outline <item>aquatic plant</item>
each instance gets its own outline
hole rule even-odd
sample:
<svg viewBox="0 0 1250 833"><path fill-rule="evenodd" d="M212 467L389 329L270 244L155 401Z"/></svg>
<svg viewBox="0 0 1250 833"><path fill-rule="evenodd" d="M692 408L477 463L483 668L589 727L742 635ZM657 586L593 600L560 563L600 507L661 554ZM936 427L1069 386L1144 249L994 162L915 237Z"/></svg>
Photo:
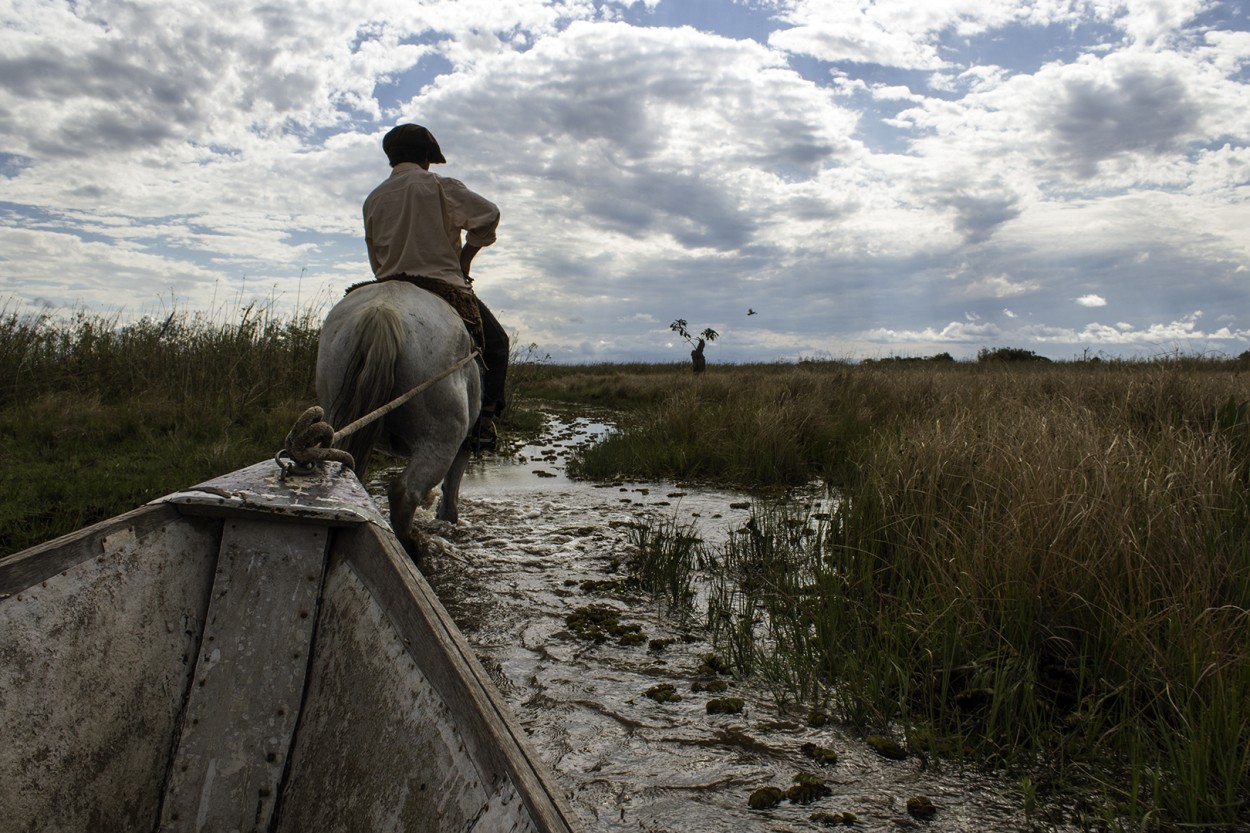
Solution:
<svg viewBox="0 0 1250 833"><path fill-rule="evenodd" d="M936 815L937 809L932 800L925 796L916 796L907 798L906 807L908 814L916 818L924 820L930 819Z"/></svg>
<svg viewBox="0 0 1250 833"><path fill-rule="evenodd" d="M618 639L619 644L627 646L645 644L648 638L642 632L642 626L636 623L625 624L621 620L622 612L609 604L596 603L577 608L565 617L565 622L571 632L580 638L598 643L606 642L610 638Z"/></svg>
<svg viewBox="0 0 1250 833"><path fill-rule="evenodd" d="M667 603L670 614L681 622L689 614L694 593L692 587L695 576L700 566L702 541L693 522L680 524L672 517L652 515L628 527L628 537L632 551L624 563L628 577L627 585L652 594Z"/></svg>
<svg viewBox="0 0 1250 833"><path fill-rule="evenodd" d="M1046 364L872 368L863 374L884 387L861 402L878 409L873 426L846 447L832 504L756 500L750 523L704 554L709 565L708 622L718 649L739 676L750 676L768 686L783 708L815 703L869 735L901 730L910 750L932 765L948 756L1027 772L1032 807L1074 791L1106 797L1086 805L1098 823L1115 827L1233 826L1250 822L1250 412L1250 381L1225 362ZM847 384L820 388L835 411L847 397L864 397L847 368L829 369ZM775 396L778 378L769 378L739 398ZM700 425L668 421L696 438ZM641 422L643 437L661 428Z"/></svg>
<svg viewBox="0 0 1250 833"><path fill-rule="evenodd" d="M828 787L825 778L806 772L799 772L793 778L793 784L786 792L787 799L793 803L805 805L832 794L832 790Z"/></svg>
<svg viewBox="0 0 1250 833"><path fill-rule="evenodd" d="M739 714L744 710L745 702L742 698L730 697L724 698L715 698L708 701L705 705L706 714Z"/></svg>
<svg viewBox="0 0 1250 833"><path fill-rule="evenodd" d="M831 749L808 742L803 744L800 749L803 755L810 758L818 763L830 765L835 764L838 759L838 753Z"/></svg>
<svg viewBox="0 0 1250 833"><path fill-rule="evenodd" d="M758 810L770 809L779 805L785 799L785 793L779 788L772 786L758 789L752 792L748 799L748 805L751 809Z"/></svg>
<svg viewBox="0 0 1250 833"><path fill-rule="evenodd" d="M671 684L661 684L648 689L644 692L644 696L659 703L667 703L680 702L682 698L677 692L675 686Z"/></svg>

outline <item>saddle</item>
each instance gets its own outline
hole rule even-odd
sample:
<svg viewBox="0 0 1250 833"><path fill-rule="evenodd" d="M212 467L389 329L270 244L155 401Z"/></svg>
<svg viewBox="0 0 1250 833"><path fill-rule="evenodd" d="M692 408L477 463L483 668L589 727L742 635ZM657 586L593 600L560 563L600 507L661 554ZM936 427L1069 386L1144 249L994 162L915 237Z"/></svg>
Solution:
<svg viewBox="0 0 1250 833"><path fill-rule="evenodd" d="M476 298L471 290L456 287L442 280L435 278L401 273L354 284L347 289L345 295L366 285L397 280L407 282L436 295L451 305L464 323L479 353L484 350L484 340L483 325Z"/></svg>

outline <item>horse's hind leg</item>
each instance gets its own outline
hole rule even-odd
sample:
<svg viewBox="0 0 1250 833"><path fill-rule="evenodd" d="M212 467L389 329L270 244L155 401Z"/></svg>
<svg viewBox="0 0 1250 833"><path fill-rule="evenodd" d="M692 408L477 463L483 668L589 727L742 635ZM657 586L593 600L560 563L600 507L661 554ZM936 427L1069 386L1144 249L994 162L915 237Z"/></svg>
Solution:
<svg viewBox="0 0 1250 833"><path fill-rule="evenodd" d="M462 446L454 459L443 480L441 496L437 512L437 518L455 525L458 521L458 498L461 481L469 462L470 456L468 449Z"/></svg>
<svg viewBox="0 0 1250 833"><path fill-rule="evenodd" d="M442 481L457 464L459 456L455 451L460 441L430 433L418 442L406 467L389 485L388 492L392 529L415 561L420 561L420 537L413 528L413 522L417 508L425 504L432 489ZM449 467L447 462L450 457L453 461Z"/></svg>
<svg viewBox="0 0 1250 833"><path fill-rule="evenodd" d="M421 549L419 535L414 531L413 524L416 510L428 491L413 491L409 485L408 471L412 466L411 462L403 472L394 476L388 484L389 511L391 526L397 538L414 561L419 564L421 560Z"/></svg>

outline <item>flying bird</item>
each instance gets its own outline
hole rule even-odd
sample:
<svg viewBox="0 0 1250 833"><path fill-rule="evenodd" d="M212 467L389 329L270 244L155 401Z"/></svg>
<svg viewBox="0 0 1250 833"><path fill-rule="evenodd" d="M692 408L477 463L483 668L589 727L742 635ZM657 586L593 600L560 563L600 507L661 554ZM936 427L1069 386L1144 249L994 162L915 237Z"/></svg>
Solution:
<svg viewBox="0 0 1250 833"><path fill-rule="evenodd" d="M747 314L749 316L757 314L754 310L749 308Z"/></svg>

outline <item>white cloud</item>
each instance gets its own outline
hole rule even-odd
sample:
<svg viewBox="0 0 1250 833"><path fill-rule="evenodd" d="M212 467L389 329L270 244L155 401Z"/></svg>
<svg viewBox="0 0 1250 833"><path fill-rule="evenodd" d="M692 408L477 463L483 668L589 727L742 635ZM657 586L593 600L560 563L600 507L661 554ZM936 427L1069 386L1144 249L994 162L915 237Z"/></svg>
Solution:
<svg viewBox="0 0 1250 833"><path fill-rule="evenodd" d="M1012 0L929 0L921 4L906 0L881 0L868 4L853 0L796 0L779 4L779 18L790 27L772 33L769 43L778 48L828 61L854 61L915 70L935 70L948 66L939 49L939 38L944 32L967 38L1015 22L1042 25L1071 17L1065 3L1048 2L1021 4Z"/></svg>
<svg viewBox="0 0 1250 833"><path fill-rule="evenodd" d="M965 290L965 294L979 297L1006 298L1037 291L1041 285L1036 281L1013 282L1007 275L988 275L968 285Z"/></svg>
<svg viewBox="0 0 1250 833"><path fill-rule="evenodd" d="M679 316L724 330L717 355L750 358L908 346L1059 345L1084 337L1111 340L1183 330L1190 309L1236 309L1250 255L1250 97L1247 23L1210 24L1221 8L1196 0L930 0L785 0L750 2L734 11L760 22L754 39L715 33L715 14L699 27L666 28L632 25L663 5L529 0L365 0L351 4L93 0L89 5L12 0L0 16L0 175L4 182L0 288L17 296L138 307L170 292L206 304L245 285L286 298L364 278L359 201L386 172L379 138L398 119L432 125L451 161L444 170L501 204L500 241L478 259L479 288L508 327L562 356L657 355L667 337L660 324ZM1211 332L1185 338L1245 349L1245 332L1233 318ZM1116 325L1089 325L1085 300L1116 293ZM1003 299L1027 296L1027 312L1003 310Z"/></svg>
<svg viewBox="0 0 1250 833"><path fill-rule="evenodd" d="M906 343L953 344L973 344L994 338L1002 332L998 326L991 323L961 322L951 322L939 329L929 327L922 330L894 330L886 328L879 328L867 331L865 335L869 340L884 343L902 342Z"/></svg>
<svg viewBox="0 0 1250 833"><path fill-rule="evenodd" d="M1087 294L1076 299L1076 303L1082 306L1091 308L1102 307L1107 305L1106 299L1096 294Z"/></svg>

